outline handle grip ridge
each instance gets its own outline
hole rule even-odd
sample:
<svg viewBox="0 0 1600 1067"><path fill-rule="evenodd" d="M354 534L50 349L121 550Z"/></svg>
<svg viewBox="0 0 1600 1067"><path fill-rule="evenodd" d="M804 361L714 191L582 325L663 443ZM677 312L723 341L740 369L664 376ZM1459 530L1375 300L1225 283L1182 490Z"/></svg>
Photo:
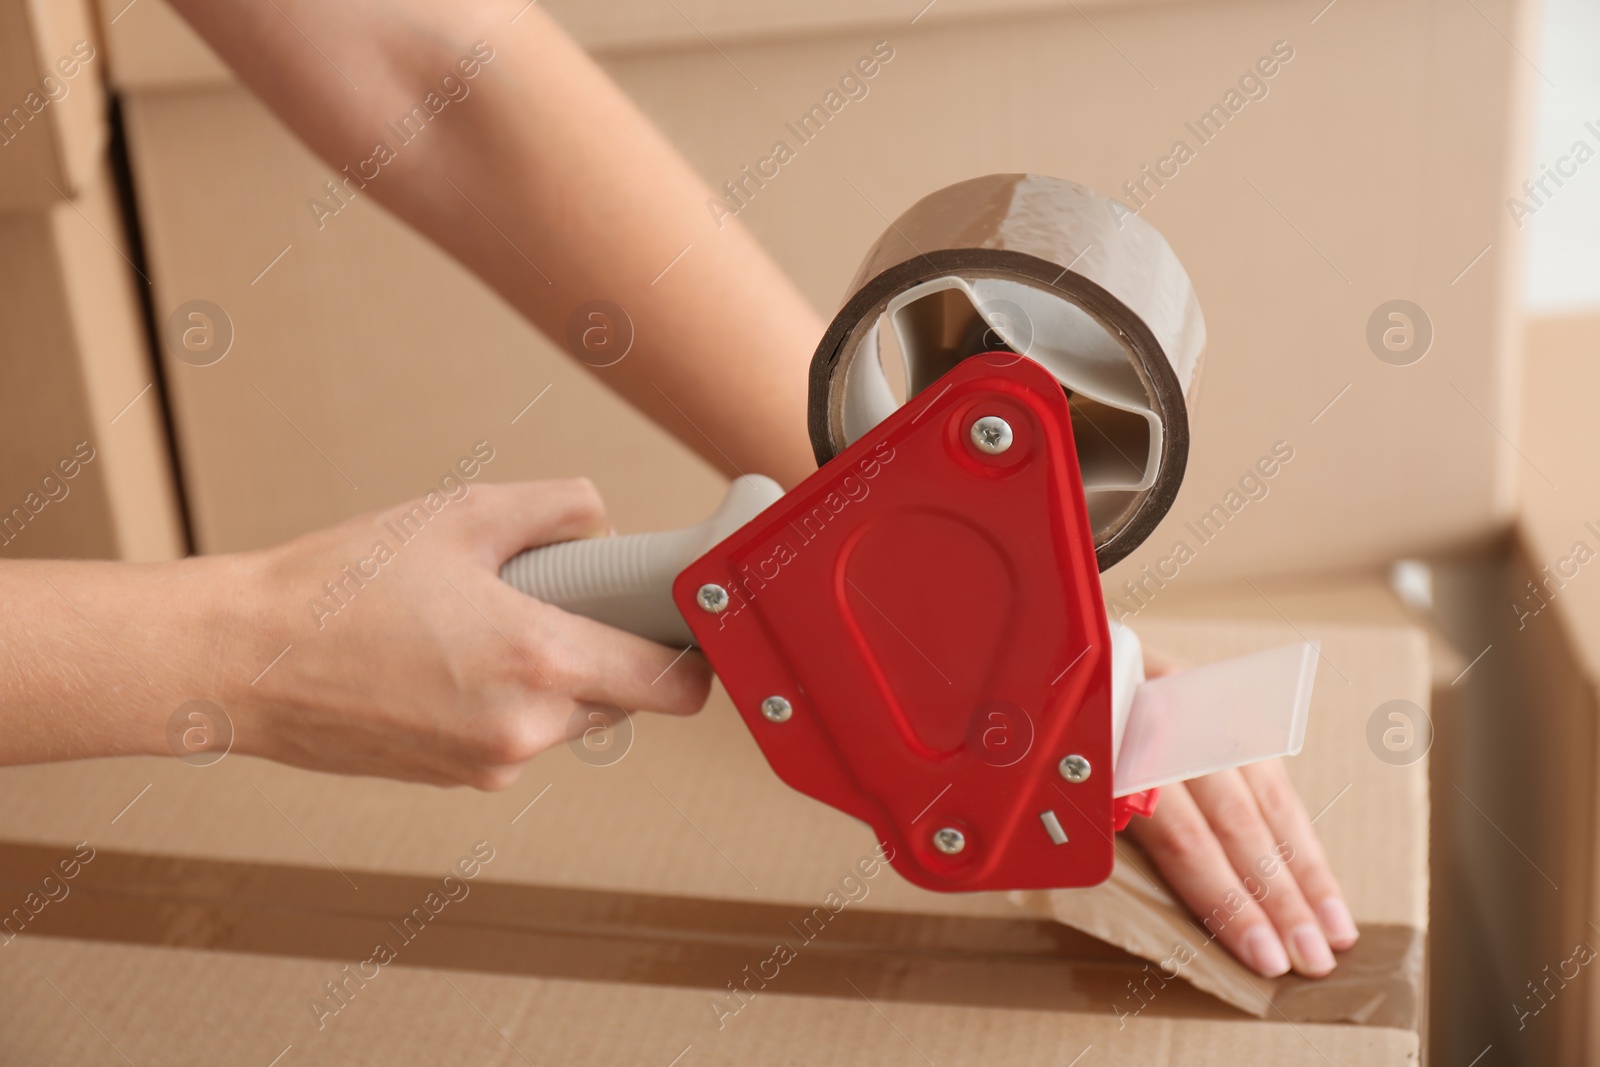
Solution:
<svg viewBox="0 0 1600 1067"><path fill-rule="evenodd" d="M734 480L718 510L700 524L679 530L577 540L526 550L506 562L500 571L501 578L520 591L552 605L661 643L687 647L694 639L671 598L672 581L689 564L784 495L780 485L762 475L746 475Z"/></svg>

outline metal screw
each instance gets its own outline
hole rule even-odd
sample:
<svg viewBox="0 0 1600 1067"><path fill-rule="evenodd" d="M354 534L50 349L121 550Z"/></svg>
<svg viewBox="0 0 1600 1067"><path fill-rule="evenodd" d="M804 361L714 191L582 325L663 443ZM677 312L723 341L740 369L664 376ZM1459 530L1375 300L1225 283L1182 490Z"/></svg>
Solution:
<svg viewBox="0 0 1600 1067"><path fill-rule="evenodd" d="M973 444L981 451L994 456L1004 452L1011 446L1013 439L1012 429L1005 420L995 416L986 416L979 419L973 424L970 435Z"/></svg>
<svg viewBox="0 0 1600 1067"><path fill-rule="evenodd" d="M775 723L782 723L788 721L792 713L792 707L789 701L783 697L774 695L764 699L761 705L762 714L768 720Z"/></svg>
<svg viewBox="0 0 1600 1067"><path fill-rule="evenodd" d="M712 583L708 583L701 586L697 592L696 597L697 602L703 610L712 613L722 613L729 605L729 596L727 590L722 586Z"/></svg>
<svg viewBox="0 0 1600 1067"><path fill-rule="evenodd" d="M932 837L932 841L936 849L945 854L952 855L960 853L965 847L966 843L964 834L959 830L949 827L937 830Z"/></svg>
<svg viewBox="0 0 1600 1067"><path fill-rule="evenodd" d="M1062 777L1072 783L1082 783L1090 777L1092 769L1088 760L1080 755L1072 754L1065 757L1059 762L1058 769Z"/></svg>

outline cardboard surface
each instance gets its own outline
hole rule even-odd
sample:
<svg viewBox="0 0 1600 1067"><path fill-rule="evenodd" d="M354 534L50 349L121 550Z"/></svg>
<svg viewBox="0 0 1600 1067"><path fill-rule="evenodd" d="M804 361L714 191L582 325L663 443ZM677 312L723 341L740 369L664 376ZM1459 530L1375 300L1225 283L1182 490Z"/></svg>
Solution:
<svg viewBox="0 0 1600 1067"><path fill-rule="evenodd" d="M1410 0L1399 5L1341 4L1310 26L1276 2L1105 8L1091 25L1072 9L881 31L847 30L721 46L609 54L604 63L715 188L770 148L881 32L897 51L864 99L850 104L739 212L825 316L833 311L863 250L897 212L934 188L987 171L1055 173L1119 195L1212 104L1281 39L1295 51L1267 84L1140 212L1167 237L1195 282L1210 335L1187 480L1170 517L1112 580L1171 570L1174 544L1190 543L1182 578L1363 565L1490 537L1508 521L1519 461L1513 450L1517 410L1509 305L1518 241L1504 210L1504 179L1518 150L1526 68L1484 18L1520 39L1526 8L1506 1L1483 8ZM308 157L260 107L223 88L133 93L130 137L161 314L196 296L222 305L237 325L237 350L203 377L173 374L179 436L203 550L259 545L413 493L466 444L491 430L516 444L494 478L590 472L618 505L623 530L690 522L714 507L717 481L694 459L574 370L473 281L361 199L318 228L307 206L332 171ZM1381 303L1403 297L1424 305L1437 339L1431 355L1406 368L1383 363L1366 346L1367 321ZM1269 480L1253 472L1280 440L1295 453ZM1222 506L1222 531L1201 541L1186 528ZM551 381L556 389L513 429L509 419ZM1116 110L1058 106L1115 93ZM751 91L730 61L762 87Z"/></svg>
<svg viewBox="0 0 1600 1067"><path fill-rule="evenodd" d="M103 67L91 0L5 0L0 5L0 212L43 208L66 197L77 197L91 181L107 143Z"/></svg>
<svg viewBox="0 0 1600 1067"><path fill-rule="evenodd" d="M1476 778L1504 832L1538 869L1484 866L1474 899L1506 998L1532 1018L1515 1035L1532 1047L1530 1061L1559 1056L1572 1063L1600 1051L1600 990L1592 985L1579 997L1532 1001L1525 981L1544 982L1545 966L1560 966L1578 944L1600 945L1592 920L1600 894L1600 794L1595 793L1594 768L1600 754L1600 565L1600 473L1593 462L1600 444L1589 402L1600 382L1600 314L1530 320L1526 338L1520 515L1513 553L1492 602L1502 678L1498 707L1475 754ZM1481 862L1495 853L1495 842L1480 842L1467 858Z"/></svg>
<svg viewBox="0 0 1600 1067"><path fill-rule="evenodd" d="M81 916L68 898L40 922L61 923L60 936L94 936L95 878L132 901L222 893L187 920L181 910L121 925L167 943L263 951L240 937L255 927L229 914L257 899L279 915L311 911L349 918L384 898L384 879L435 879L481 839L496 850L482 880L545 900L503 914L538 914L546 937L564 908L586 937L600 920L610 930L688 931L710 905L720 931L762 929L774 907L803 918L843 884L874 845L865 827L782 786L730 709L718 698L701 716L681 722L639 716L627 755L603 767L560 748L533 761L523 783L504 794L490 795L322 776L233 756L205 769L152 758L0 771L0 836L17 857L22 843L58 850L85 839L104 854L105 867L86 866ZM971 950L977 944L1026 956L1067 944L1082 964L1130 968L1144 964L1066 932L1066 943L1050 936L1039 920L1064 920L1154 960L1171 954L1170 936L1188 936L1200 951L1183 976L1197 988L1267 1018L1353 1018L1416 1038L1419 973L1413 962L1427 925L1425 765L1391 768L1366 748L1365 723L1376 704L1395 697L1427 702L1422 638L1410 631L1331 627L1318 629L1328 661L1350 679L1318 682L1305 752L1288 765L1311 810L1357 921L1375 935L1361 950L1380 964L1345 971L1364 992L1357 1003L1318 1004L1302 983L1255 983L1204 938L1150 877L1125 865L1104 888L1028 895L941 895L918 890L884 869L846 911L853 941L826 942L840 952L853 943ZM1275 626L1173 623L1148 626L1147 642L1197 661L1281 643ZM981 961L929 976L917 965L882 988L912 1001L940 1000L940 982L970 1003L992 1003L976 987L1013 988L998 978L981 978ZM1231 1011L1219 1001L1184 994L1159 1000L1156 1018L1177 1011ZM109 877L118 867L182 887L180 892L137 892L128 877ZM664 981L635 955L630 975ZM311 878L291 895L274 879ZM283 927L289 951L309 935ZM153 867L138 868L137 855L154 856ZM651 907L670 914L639 919Z"/></svg>
<svg viewBox="0 0 1600 1067"><path fill-rule="evenodd" d="M150 560L175 558L184 551L184 533L177 506L160 391L156 389L137 286L144 284L129 261L123 221L108 168L102 160L75 201L56 203L41 211L0 214L0 327L9 357L0 366L0 521L0 558L75 557Z"/></svg>
<svg viewBox="0 0 1600 1067"><path fill-rule="evenodd" d="M1582 561L1581 541L1591 554L1600 555L1600 470L1594 461L1598 444L1591 401L1600 379L1600 316L1594 315L1530 320L1525 339L1526 379L1521 447L1525 455L1519 524L1531 557L1535 590L1524 590L1514 610L1518 623L1549 610L1561 619L1590 681L1600 679L1600 569Z"/></svg>
<svg viewBox="0 0 1600 1067"><path fill-rule="evenodd" d="M1327 1064L1415 1064L1418 1056L1414 1034L1382 1028L1273 1022L1252 1023L1247 1033L1234 1021L1143 1016L1120 1028L1116 1015L870 1001L842 982L832 995L794 995L776 987L763 992L719 1032L705 990L389 968L319 1032L307 1000L339 972L326 962L38 939L20 939L6 948L0 990L10 1008L0 1020L0 1040L18 1061L38 1065L122 1063L119 1052L138 1064L267 1064L281 1054L281 1064L435 1064L441 1062L569 1064L618 1063L705 1065L786 1064L797 1065L1036 1065L1081 1062L1146 1067L1230 1067L1243 1061L1321 1067Z"/></svg>
<svg viewBox="0 0 1600 1067"><path fill-rule="evenodd" d="M1433 1002L1447 1030L1435 1047L1452 1060L1471 1059L1491 1043L1508 1064L1583 1063L1592 1061L1590 991L1573 951L1581 944L1600 944L1591 926L1596 704L1554 612L1545 612L1520 631L1510 606L1530 576L1528 554L1514 543L1496 556L1436 567L1435 590L1438 619L1477 661L1461 686L1454 688L1453 730L1439 729L1431 759L1437 761L1434 877L1446 885L1446 910L1433 916L1438 948L1433 961L1442 997Z"/></svg>
<svg viewBox="0 0 1600 1067"><path fill-rule="evenodd" d="M1436 696L1459 678L1469 661L1426 613L1406 604L1395 591L1390 573L1385 569L1325 572L1172 584L1144 607L1124 617L1124 621L1136 628L1153 620L1223 618L1281 624L1286 635L1307 622L1381 625L1419 629L1426 638L1431 679ZM1119 592L1107 582L1105 591L1108 598Z"/></svg>

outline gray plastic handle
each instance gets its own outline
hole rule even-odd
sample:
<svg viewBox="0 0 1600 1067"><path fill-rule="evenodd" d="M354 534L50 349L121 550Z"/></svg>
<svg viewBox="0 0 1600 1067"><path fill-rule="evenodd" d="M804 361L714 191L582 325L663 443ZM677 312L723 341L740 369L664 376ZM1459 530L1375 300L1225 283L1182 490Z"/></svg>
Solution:
<svg viewBox="0 0 1600 1067"><path fill-rule="evenodd" d="M528 550L507 561L500 570L501 578L520 591L563 609L664 644L687 647L695 640L671 597L672 582L685 567L780 498L784 491L774 480L760 475L744 475L733 482L717 511L699 525L679 530L576 540Z"/></svg>

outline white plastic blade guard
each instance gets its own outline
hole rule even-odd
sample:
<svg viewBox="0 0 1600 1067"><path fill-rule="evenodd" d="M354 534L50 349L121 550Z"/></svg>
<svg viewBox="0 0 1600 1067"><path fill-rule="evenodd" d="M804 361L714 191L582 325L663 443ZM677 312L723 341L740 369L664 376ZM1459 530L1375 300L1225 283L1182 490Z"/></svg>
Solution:
<svg viewBox="0 0 1600 1067"><path fill-rule="evenodd" d="M1318 652L1315 642L1306 642L1192 668L1145 682L1136 688L1116 758L1113 795L1123 796L1272 758L1297 754L1303 745Z"/></svg>

